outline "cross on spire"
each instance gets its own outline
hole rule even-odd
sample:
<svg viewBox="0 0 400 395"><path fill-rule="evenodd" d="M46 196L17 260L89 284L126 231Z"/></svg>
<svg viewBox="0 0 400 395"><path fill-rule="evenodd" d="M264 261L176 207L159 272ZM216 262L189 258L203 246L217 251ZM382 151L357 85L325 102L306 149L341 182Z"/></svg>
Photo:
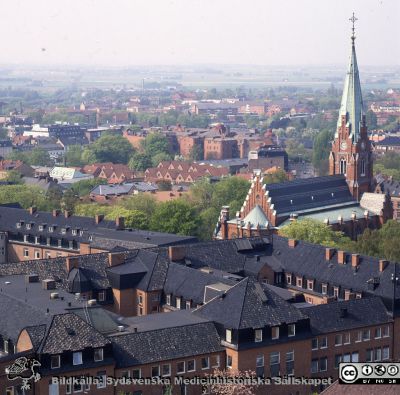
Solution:
<svg viewBox="0 0 400 395"><path fill-rule="evenodd" d="M355 32L355 23L358 19L357 17L356 19L354 12L352 13L352 17L348 19L352 22L352 34L351 38L354 45L355 37L356 39Z"/></svg>

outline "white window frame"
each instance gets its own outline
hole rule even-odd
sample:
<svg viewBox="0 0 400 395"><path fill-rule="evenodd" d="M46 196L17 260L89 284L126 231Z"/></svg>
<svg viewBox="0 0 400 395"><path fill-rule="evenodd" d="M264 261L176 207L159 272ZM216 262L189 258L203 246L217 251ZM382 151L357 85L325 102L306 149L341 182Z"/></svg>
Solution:
<svg viewBox="0 0 400 395"><path fill-rule="evenodd" d="M61 364L61 360L60 355L51 355L51 369L56 369L60 368ZM56 366L53 365L53 360L56 360L57 362Z"/></svg>
<svg viewBox="0 0 400 395"><path fill-rule="evenodd" d="M325 339L325 345L321 345L321 344L323 342L319 341L319 348L322 349L326 349L328 346L328 340L327 336L323 337L320 339Z"/></svg>
<svg viewBox="0 0 400 395"><path fill-rule="evenodd" d="M254 341L257 342L262 342L263 338L263 334L262 329L255 329L254 336Z"/></svg>
<svg viewBox="0 0 400 395"><path fill-rule="evenodd" d="M186 370L186 365L185 361L178 361L176 365L177 373L178 374L184 374ZM179 364L183 364L183 370L178 370L178 368Z"/></svg>
<svg viewBox="0 0 400 395"><path fill-rule="evenodd" d="M201 370L206 370L210 369L210 358L208 357L202 357L201 360ZM202 366L203 359L204 360L208 361L207 362L207 366L205 367Z"/></svg>
<svg viewBox="0 0 400 395"><path fill-rule="evenodd" d="M321 292L324 296L325 295L328 293L328 285L324 283L324 284L321 285Z"/></svg>
<svg viewBox="0 0 400 395"><path fill-rule="evenodd" d="M296 334L296 325L294 324L289 324L288 327L288 337L294 337Z"/></svg>
<svg viewBox="0 0 400 395"><path fill-rule="evenodd" d="M192 372L196 371L196 360L194 359L187 361L187 372ZM189 370L189 362L193 362L193 369Z"/></svg>
<svg viewBox="0 0 400 395"><path fill-rule="evenodd" d="M75 366L84 364L83 363L83 361L82 352L80 351L76 352L73 352L73 365ZM75 358L75 357L79 357L78 360L77 364Z"/></svg>
<svg viewBox="0 0 400 395"><path fill-rule="evenodd" d="M271 327L271 339L274 340L279 339L279 326L274 326L276 327ZM275 332L275 337L274 334L274 330Z"/></svg>
<svg viewBox="0 0 400 395"><path fill-rule="evenodd" d="M104 349L102 348L95 348L94 351L94 360L95 362L99 362L104 360ZM100 352L101 356L101 358L96 358L96 352Z"/></svg>
<svg viewBox="0 0 400 395"><path fill-rule="evenodd" d="M166 303L169 307L171 304L171 294L167 294L166 297Z"/></svg>
<svg viewBox="0 0 400 395"><path fill-rule="evenodd" d="M162 377L166 377L171 376L171 364L162 364L161 369ZM166 367L168 367L168 373L164 374L164 367L168 366Z"/></svg>
<svg viewBox="0 0 400 395"><path fill-rule="evenodd" d="M97 387L99 389L106 388L107 384L107 376L106 371L99 371L101 372L97 372L96 376L99 377L103 378L103 380L98 382Z"/></svg>
<svg viewBox="0 0 400 395"><path fill-rule="evenodd" d="M230 329L226 329L225 334L225 338L226 342L231 343L232 343L232 330Z"/></svg>
<svg viewBox="0 0 400 395"><path fill-rule="evenodd" d="M335 337L335 341L334 339L335 344L335 348L336 347L342 346L343 342L343 335L341 334L336 334ZM340 342L337 342L337 338L340 339Z"/></svg>
<svg viewBox="0 0 400 395"><path fill-rule="evenodd" d="M307 283L307 290L309 290L313 291L314 289L314 280L309 280L308 278Z"/></svg>

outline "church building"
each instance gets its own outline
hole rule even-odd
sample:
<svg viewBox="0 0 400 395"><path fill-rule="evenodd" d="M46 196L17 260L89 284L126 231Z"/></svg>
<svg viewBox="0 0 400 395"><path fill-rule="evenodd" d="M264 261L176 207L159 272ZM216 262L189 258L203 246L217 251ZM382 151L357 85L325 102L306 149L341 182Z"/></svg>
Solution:
<svg viewBox="0 0 400 395"><path fill-rule="evenodd" d="M334 230L339 230L355 240L366 228L375 229L393 217L393 207L389 195L373 193L374 187L372 146L368 138L366 120L355 48L354 16L350 19L353 23L350 58L345 80L337 127L329 158L329 176L301 179L273 184L264 184L260 174L256 174L242 207L235 217L231 218L228 206L223 206L214 236L217 239L225 239L256 236L268 234L293 221L308 217L329 224Z"/></svg>

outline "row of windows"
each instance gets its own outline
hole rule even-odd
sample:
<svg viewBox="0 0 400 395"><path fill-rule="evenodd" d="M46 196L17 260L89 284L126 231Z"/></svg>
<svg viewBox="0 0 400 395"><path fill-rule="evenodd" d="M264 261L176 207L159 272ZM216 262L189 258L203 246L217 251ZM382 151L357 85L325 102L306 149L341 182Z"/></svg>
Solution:
<svg viewBox="0 0 400 395"><path fill-rule="evenodd" d="M281 376L280 367L281 358L280 356L280 352L271 352L269 355L269 362L270 374L272 377ZM285 357L286 372L283 374L290 375L294 375L294 350L288 352L284 353ZM256 372L258 376L264 375L264 371L265 361L264 355L261 354L256 356Z"/></svg>
<svg viewBox="0 0 400 395"><path fill-rule="evenodd" d="M183 374L189 372L196 372L196 359L185 361L180 361L176 362L176 374ZM202 370L206 370L212 368L216 368L220 367L220 355L216 355L211 357L202 357L200 361L200 366L198 367ZM168 364L156 365L151 367L151 377L167 377L171 375L171 365L169 362ZM141 378L141 369L134 369L132 372L132 378L136 379ZM130 371L124 371L121 376L124 377L129 377Z"/></svg>
<svg viewBox="0 0 400 395"><path fill-rule="evenodd" d="M43 225L38 225L38 229L40 232L44 231L47 226L47 232L52 233L56 230L57 226L55 225L49 225L51 226ZM73 228L71 231L72 235L76 236L79 234L81 237L84 233L84 231L79 229L80 228ZM68 226L66 227L62 227L61 230L61 234L66 234L70 228ZM26 229L29 230L34 226L34 223L26 223L25 226ZM22 228L23 224L23 222L17 222L16 226L18 229Z"/></svg>
<svg viewBox="0 0 400 395"><path fill-rule="evenodd" d="M298 276L296 276L296 280L294 284L293 278L291 273L286 273L286 283L289 285L294 285L300 288L303 288L303 278ZM315 285L315 280L311 279L307 279L306 282L306 289L312 291L314 291ZM322 285L321 283L321 293L324 295L328 295L328 285L327 283L323 283ZM337 298L339 297L340 288L338 287L333 287L333 296ZM351 291L349 290L345 290L345 300L349 299ZM361 298L363 294L359 293L356 293L356 298Z"/></svg>
<svg viewBox="0 0 400 395"><path fill-rule="evenodd" d="M389 360L390 356L390 349L389 346L381 347L373 349L366 349L366 362L375 362ZM339 363L344 362L359 362L359 351L354 351L356 352L335 355L334 366L335 369L338 369ZM328 370L328 357L323 357L318 359L312 359L311 364L311 373L324 372Z"/></svg>
<svg viewBox="0 0 400 395"><path fill-rule="evenodd" d="M41 259L41 251L36 249L33 251L33 255L34 259ZM23 253L24 258L30 258L30 251L28 248L24 248ZM46 259L52 258L52 252L50 251L45 251L44 256L45 260ZM56 252L56 257L61 257L62 255L62 253L58 252Z"/></svg>
<svg viewBox="0 0 400 395"><path fill-rule="evenodd" d="M56 369L61 367L61 355L52 355L51 358L51 369ZM104 352L103 348L98 348L94 349L94 361L96 362L103 361L104 357ZM78 351L79 352L73 352L73 365L79 365L83 364L82 352Z"/></svg>
<svg viewBox="0 0 400 395"><path fill-rule="evenodd" d="M175 307L178 309L182 309L183 307L183 301L181 297L175 297ZM171 294L167 294L166 297L166 303L168 306L172 306L171 302L172 300L172 296ZM192 302L191 300L185 302L185 309L190 309L193 307ZM158 298L158 296L156 297ZM158 299L156 300L158 301Z"/></svg>
<svg viewBox="0 0 400 395"><path fill-rule="evenodd" d="M352 341L350 332L346 332L348 333L338 334L335 335L334 345L338 346L351 344L351 340ZM355 338L353 339L355 343L363 341L367 341L371 340L371 329L366 329L364 330L360 330L355 333ZM327 337L313 338L312 341L312 350L323 349L328 347ZM374 339L386 338L389 337L389 326L375 328L373 332Z"/></svg>
<svg viewBox="0 0 400 395"><path fill-rule="evenodd" d="M254 342L262 342L263 340L263 329L259 328L261 329L255 329L254 334ZM280 329L277 325L276 327L271 327L271 339L274 340L279 339L280 335ZM288 327L288 337L292 337L295 336L296 332L296 328L295 324L289 324ZM232 330L230 329L226 329L226 334L225 338L226 342L231 343L232 343Z"/></svg>

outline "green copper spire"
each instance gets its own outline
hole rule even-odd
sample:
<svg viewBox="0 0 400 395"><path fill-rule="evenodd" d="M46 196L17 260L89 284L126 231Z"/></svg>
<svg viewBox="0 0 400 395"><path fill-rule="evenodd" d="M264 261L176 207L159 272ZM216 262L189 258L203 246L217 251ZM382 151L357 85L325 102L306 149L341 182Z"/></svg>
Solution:
<svg viewBox="0 0 400 395"><path fill-rule="evenodd" d="M352 42L350 59L345 81L342 98L337 127L341 127L341 119L342 115L346 115L347 124L350 128L350 135L352 138L353 142L357 142L360 136L360 129L361 129L364 111L361 88L355 48L355 31L354 24L357 19L354 15L349 19L352 23L352 33L351 40ZM338 134L336 130L336 138Z"/></svg>

